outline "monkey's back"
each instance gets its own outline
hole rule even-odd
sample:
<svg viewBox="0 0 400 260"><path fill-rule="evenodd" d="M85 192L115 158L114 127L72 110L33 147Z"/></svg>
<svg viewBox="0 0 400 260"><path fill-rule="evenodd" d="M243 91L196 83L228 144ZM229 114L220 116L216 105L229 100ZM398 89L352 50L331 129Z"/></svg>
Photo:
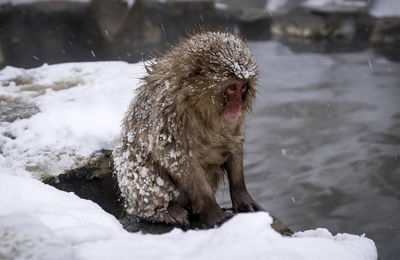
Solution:
<svg viewBox="0 0 400 260"><path fill-rule="evenodd" d="M156 159L161 155L157 155L168 142L172 141L170 136L162 134L162 127L164 123L159 117L155 104L154 87L146 85L140 87L136 97L131 103L123 121L121 138L118 144L113 151L114 167L121 193L124 198L127 212L145 218L150 218L156 221L163 221L163 213L167 208L170 201L175 199L179 196L179 192L170 182L165 171L165 167L160 164L170 163Z"/></svg>

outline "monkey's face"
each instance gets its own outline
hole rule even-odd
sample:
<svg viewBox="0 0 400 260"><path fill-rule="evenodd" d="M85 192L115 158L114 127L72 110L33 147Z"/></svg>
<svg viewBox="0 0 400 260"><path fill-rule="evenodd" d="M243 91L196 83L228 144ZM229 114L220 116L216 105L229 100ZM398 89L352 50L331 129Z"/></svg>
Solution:
<svg viewBox="0 0 400 260"><path fill-rule="evenodd" d="M255 88L257 76L256 60L244 41L234 34L219 32L205 32L193 36L181 42L172 48L170 52L160 59L158 63L154 65L147 81L163 85L165 81L169 81L167 91L161 91L167 96L165 100L171 99L176 106L178 114L191 112L189 113L207 123L212 123L241 122L242 114L251 111L251 106L256 94Z"/></svg>
<svg viewBox="0 0 400 260"><path fill-rule="evenodd" d="M251 105L254 99L255 93L254 85L256 80L256 76L244 79L235 77L235 75L224 73L215 73L215 70L211 70L206 68L196 75L189 78L187 90L188 103L194 107L200 117L205 121L213 120L234 123L243 114L251 110Z"/></svg>
<svg viewBox="0 0 400 260"><path fill-rule="evenodd" d="M245 95L249 86L248 81L244 80L233 80L235 81L230 81L228 86L224 88L225 105L225 109L223 113L223 118L228 121L232 121L238 118L238 117L242 112L243 104L244 98L245 100Z"/></svg>

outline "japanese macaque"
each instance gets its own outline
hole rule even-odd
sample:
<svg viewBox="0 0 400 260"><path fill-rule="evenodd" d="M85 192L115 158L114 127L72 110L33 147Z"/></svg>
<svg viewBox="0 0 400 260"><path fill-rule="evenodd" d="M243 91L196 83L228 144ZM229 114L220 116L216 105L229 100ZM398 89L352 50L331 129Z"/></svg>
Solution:
<svg viewBox="0 0 400 260"><path fill-rule="evenodd" d="M223 32L204 32L182 40L161 57L147 66L148 75L143 78L142 84L137 90L136 98L132 101L124 119L121 138L113 153L115 170L127 213L155 222L162 222L185 227L189 226L188 210L199 217L200 222L210 227L222 223L232 216L221 209L215 198L215 192L227 174L231 198L234 212L248 212L264 210L249 194L246 188L243 173L243 147L245 116L250 110L255 97L255 83L257 76L256 61L245 42L234 34Z"/></svg>

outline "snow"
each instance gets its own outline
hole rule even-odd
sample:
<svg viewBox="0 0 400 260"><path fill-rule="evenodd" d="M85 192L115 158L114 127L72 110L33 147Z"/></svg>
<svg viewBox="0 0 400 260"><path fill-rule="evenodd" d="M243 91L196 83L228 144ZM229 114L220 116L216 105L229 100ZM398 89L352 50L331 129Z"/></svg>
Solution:
<svg viewBox="0 0 400 260"><path fill-rule="evenodd" d="M7 67L0 72L0 99L30 102L38 107L40 112L27 119L19 119L13 122L0 122L0 257L6 259L190 259L342 259L362 260L377 259L377 252L374 242L362 235L341 234L333 235L326 229L310 230L296 233L293 237L283 237L270 227L272 220L268 213L250 213L237 215L221 227L209 230L195 230L184 232L178 229L162 235L145 235L141 233L130 233L124 230L118 220L91 201L82 199L74 194L58 190L35 179L44 174L57 174L74 165L78 164L88 155L101 148L111 148L117 140L120 130L120 122L144 71L142 64L130 64L122 62L93 62L47 65L32 69L23 69ZM16 138L7 137L3 133L8 133Z"/></svg>
<svg viewBox="0 0 400 260"><path fill-rule="evenodd" d="M396 0L380 0L376 1L354 0L306 0L302 5L310 8L330 10L357 10L362 9L368 7L371 15L379 18L382 17L400 17L400 1ZM276 1L274 0L271 2L273 3Z"/></svg>
<svg viewBox="0 0 400 260"><path fill-rule="evenodd" d="M277 12L287 4L287 0L268 0L266 4L266 5L265 9L271 12Z"/></svg>
<svg viewBox="0 0 400 260"><path fill-rule="evenodd" d="M123 1L127 4L128 8L132 8L135 3L135 0L125 0Z"/></svg>
<svg viewBox="0 0 400 260"><path fill-rule="evenodd" d="M10 133L15 139L10 138L0 135L0 140L3 162L0 158L0 169L4 167L10 169L17 175L32 175L39 177L44 174L58 175L68 168L80 166L93 151L105 148L112 149L119 135L122 118L134 93L133 92L145 70L141 64L129 64L121 62L95 62L91 63L71 63L47 66L27 70L7 67L0 72L0 97L11 100L15 99L34 103L41 112L27 119L17 120L12 123L0 122L0 133ZM23 81L25 84L15 85L19 81ZM29 172L25 169L34 169Z"/></svg>
<svg viewBox="0 0 400 260"><path fill-rule="evenodd" d="M370 12L371 14L372 15L376 17L393 17L391 16L399 17L400 15L400 1L396 0L380 0L375 2Z"/></svg>
<svg viewBox="0 0 400 260"><path fill-rule="evenodd" d="M229 9L228 8L227 4L223 3L216 2L214 5L216 9L223 10Z"/></svg>
<svg viewBox="0 0 400 260"><path fill-rule="evenodd" d="M140 233L128 233L113 216L106 213L93 202L81 199L75 195L58 190L31 178L0 174L0 255L8 259L13 259L17 256L21 259L77 259L241 259L349 259L377 259L376 249L373 241L365 237L346 234L333 235L326 229L311 230L297 233L293 238L283 237L270 227L272 220L267 213L250 213L237 215L221 227L210 230L194 230L186 232L176 229L164 235L144 235Z"/></svg>
<svg viewBox="0 0 400 260"><path fill-rule="evenodd" d="M314 7L322 7L330 5L344 6L351 7L366 7L368 3L362 0L317 0L307 0L304 4L305 6Z"/></svg>
<svg viewBox="0 0 400 260"><path fill-rule="evenodd" d="M339 11L357 11L364 8L368 7L368 3L366 1L362 0L306 0L302 5L308 8L333 12Z"/></svg>

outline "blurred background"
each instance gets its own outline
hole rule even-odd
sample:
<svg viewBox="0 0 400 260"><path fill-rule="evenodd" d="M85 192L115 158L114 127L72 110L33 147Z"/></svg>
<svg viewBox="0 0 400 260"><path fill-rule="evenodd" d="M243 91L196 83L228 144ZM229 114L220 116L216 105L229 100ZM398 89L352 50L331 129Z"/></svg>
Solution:
<svg viewBox="0 0 400 260"><path fill-rule="evenodd" d="M70 1L0 0L0 69L6 66L29 68L50 64L81 61L120 60L130 62L140 62L160 55L180 37L204 29L228 30L242 35L248 42L258 62L260 76L257 100L246 130L245 161L245 172L250 193L270 212L296 231L324 227L335 233L365 234L374 240L379 250L380 259L399 259L400 249L400 1L394 0L231 0L200 0L196 1L174 0L91 0ZM219 195L219 203L229 207L230 201L226 185Z"/></svg>

